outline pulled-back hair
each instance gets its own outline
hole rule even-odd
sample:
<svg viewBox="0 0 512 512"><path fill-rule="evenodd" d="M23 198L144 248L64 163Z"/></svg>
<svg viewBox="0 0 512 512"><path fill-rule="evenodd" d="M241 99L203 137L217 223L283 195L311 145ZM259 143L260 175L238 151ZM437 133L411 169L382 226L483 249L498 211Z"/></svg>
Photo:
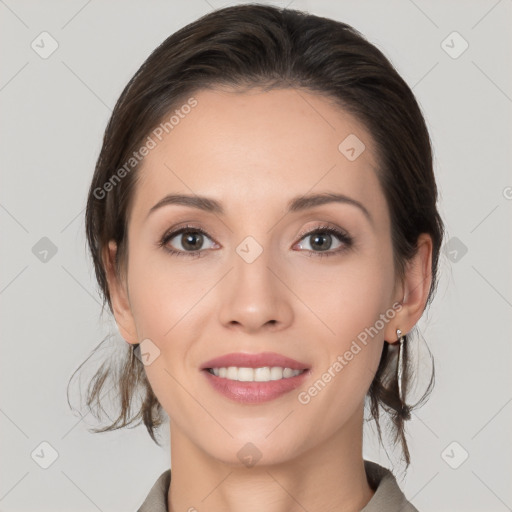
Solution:
<svg viewBox="0 0 512 512"><path fill-rule="evenodd" d="M437 190L433 169L431 142L421 110L411 90L383 53L347 24L295 10L253 4L223 8L207 14L173 34L154 50L126 86L116 104L106 130L90 188L86 211L86 234L105 308L106 303L112 309L103 255L110 239L117 243L116 271L122 273L126 260L128 218L136 184L138 164L124 173L121 180L113 181L150 133L179 106L198 91L219 86L247 89L258 87L268 90L279 88L302 89L329 98L363 124L375 141L378 176L390 213L394 268L399 279L404 279L407 262L416 254L418 235L428 232L433 242L431 275L432 279L427 304L431 302L437 283L437 268L444 227L436 206ZM102 410L101 395L108 382L113 382L120 408L116 420L95 432L112 430L143 422L155 443L155 428L162 424L162 409L146 377L143 365L131 354L127 344L126 352L111 365L103 364L89 383L86 403L92 411ZM428 396L433 384L433 367L427 391L413 407L400 399L396 374L396 355L385 342L379 366L367 396L370 414L375 419L380 439L379 411L383 408L391 420L396 442L400 441L408 465L410 459L404 432L404 420L409 419L411 410ZM405 397L414 376L408 363L410 338L404 344L406 366L403 379Z"/></svg>

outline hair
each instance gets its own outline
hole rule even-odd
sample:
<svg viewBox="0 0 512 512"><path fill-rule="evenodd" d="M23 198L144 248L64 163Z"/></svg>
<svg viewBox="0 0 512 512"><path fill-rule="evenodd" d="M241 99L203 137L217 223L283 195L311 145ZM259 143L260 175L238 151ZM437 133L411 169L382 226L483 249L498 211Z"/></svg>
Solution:
<svg viewBox="0 0 512 512"><path fill-rule="evenodd" d="M438 194L434 175L430 137L418 103L411 90L387 58L359 32L348 24L299 11L256 4L220 8L200 18L174 33L155 49L127 84L117 102L108 123L90 187L86 209L86 235L103 301L113 313L106 273L104 253L110 239L117 244L115 270L120 277L126 269L128 223L137 177L138 161L127 173L126 164L148 136L173 110L197 91L225 86L241 89L262 88L266 91L281 88L293 88L308 91L330 99L361 122L373 138L378 165L378 180L386 199L390 215L394 268L399 279L404 279L407 262L416 254L418 237L422 233L430 234L433 243L430 287L426 305L431 303L437 284L437 268L444 227L436 206ZM97 418L101 403L101 394L109 379L113 379L120 412L112 423L93 432L104 432L143 422L153 440L158 444L154 430L162 424L162 408L147 380L143 366L130 351L132 347L127 344L123 360L118 358L117 369L103 363L90 381L87 392L87 405ZM434 367L426 391L416 405L408 405L399 397L396 373L396 354L385 342L379 365L366 397L382 443L379 409L388 414L395 445L399 440L407 466L410 460L403 422L410 418L411 410L428 398L434 381ZM407 335L403 347L405 364L402 385L405 396L414 376L409 361ZM133 413L136 390L141 394L140 405Z"/></svg>

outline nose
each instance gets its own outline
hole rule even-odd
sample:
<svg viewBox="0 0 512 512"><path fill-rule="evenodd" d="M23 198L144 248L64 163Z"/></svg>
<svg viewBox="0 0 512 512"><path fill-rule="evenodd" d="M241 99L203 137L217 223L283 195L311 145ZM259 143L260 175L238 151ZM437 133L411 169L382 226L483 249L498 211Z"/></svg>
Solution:
<svg viewBox="0 0 512 512"><path fill-rule="evenodd" d="M282 281L281 274L272 262L265 251L255 260L249 263L235 253L233 259L233 269L222 283L220 299L219 320L225 327L251 333L261 330L275 331L283 329L292 323L294 314L291 301L294 295Z"/></svg>

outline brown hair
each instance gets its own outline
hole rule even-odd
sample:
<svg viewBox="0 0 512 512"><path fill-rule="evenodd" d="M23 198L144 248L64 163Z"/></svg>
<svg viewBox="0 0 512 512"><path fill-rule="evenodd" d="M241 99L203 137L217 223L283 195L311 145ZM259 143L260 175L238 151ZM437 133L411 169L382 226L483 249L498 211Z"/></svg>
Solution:
<svg viewBox="0 0 512 512"><path fill-rule="evenodd" d="M429 233L433 240L432 281L427 303L431 302L437 283L437 266L444 228L436 207L437 190L433 169L430 137L419 106L411 90L386 57L356 30L346 24L295 10L253 4L223 8L207 14L168 37L147 59L126 86L116 104L106 130L89 192L86 213L86 234L103 300L103 310L106 303L112 308L102 255L110 239L117 243L116 271L121 274L126 262L126 237L131 203L137 179L137 165L127 172L125 164L161 120L196 91L223 85L241 88L260 87L268 90L287 87L300 88L332 99L362 122L374 139L379 167L378 177L390 211L395 271L403 279L406 262L416 253L418 235ZM89 383L86 403L95 416L101 408L101 393L110 378L116 389L120 407L119 415L109 426L93 430L100 433L143 421L152 439L158 444L153 430L162 423L162 409L147 380L143 365L131 354L128 344L125 356L115 369L104 362ZM409 419L411 410L429 395L433 382L433 370L427 390L418 404L409 406L399 399L396 375L396 358L385 342L380 363L368 393L371 415L376 421L380 441L379 408L385 409L394 424L395 442L400 440L407 465L410 459L404 432L404 420ZM407 391L413 373L407 365L402 388ZM140 406L132 413L136 390L142 393ZM405 360L409 354L406 337Z"/></svg>

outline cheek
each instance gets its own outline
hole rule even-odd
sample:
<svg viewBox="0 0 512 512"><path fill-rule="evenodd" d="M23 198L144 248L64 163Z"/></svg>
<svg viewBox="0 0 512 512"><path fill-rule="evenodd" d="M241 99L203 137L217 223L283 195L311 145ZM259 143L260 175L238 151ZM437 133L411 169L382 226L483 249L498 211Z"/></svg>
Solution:
<svg viewBox="0 0 512 512"><path fill-rule="evenodd" d="M390 256L383 253L380 257L354 256L329 270L319 265L316 272L310 268L307 279L298 280L297 295L308 298L307 304L310 311L303 314L310 318L305 324L318 325L316 341L319 353L323 353L321 367L316 368L313 388L307 389L302 403L327 419L325 425L338 425L344 422L361 404L377 370L384 342L384 328L394 316L395 310L388 310L394 276L389 264Z"/></svg>
<svg viewBox="0 0 512 512"><path fill-rule="evenodd" d="M321 425L315 427L314 435L324 437L332 435L336 429L357 417L378 367L384 343L384 331L379 321L381 314L386 311L384 298L388 287L388 279L382 276L378 269L371 271L366 267L353 266L345 273L341 272L331 276L325 287L330 291L322 294L319 289L324 288L322 281L317 283L316 292L312 286L310 307L317 312L324 325L312 317L309 323L318 322L318 354L323 354L315 371L310 386L304 389L299 399L301 411L309 417L323 417Z"/></svg>
<svg viewBox="0 0 512 512"><path fill-rule="evenodd" d="M131 305L139 340L150 339L158 355L153 362L144 368L151 387L165 411L185 423L188 417L198 414L197 406L187 393L183 391L183 386L196 397L196 394L188 372L197 370L189 365L189 354L193 341L201 337L202 322L197 321L197 316L203 313L201 298L215 282L211 276L207 284L186 265L171 264L165 255L141 254L133 254L129 278Z"/></svg>
<svg viewBox="0 0 512 512"><path fill-rule="evenodd" d="M314 263L303 262L291 271L287 278L293 285L294 291L307 308L303 308L311 326L315 323L318 325L318 333L326 340L328 345L341 349L361 332L373 326L390 305L394 276L391 261L391 254L384 251L379 255L375 249L343 256L335 263L314 262ZM381 331L383 326L379 325Z"/></svg>
<svg viewBox="0 0 512 512"><path fill-rule="evenodd" d="M129 277L130 301L139 340L148 339L155 345L158 356L151 364L145 367L146 374L153 390L166 411L187 410L191 405L183 394L180 384L189 386L190 372L198 371L191 356L195 341L204 337L205 319L211 318L211 303L208 299L208 294L218 281L217 272L212 272L208 266L199 264L193 259L177 263L162 251L145 251L134 252L130 262Z"/></svg>
<svg viewBox="0 0 512 512"><path fill-rule="evenodd" d="M163 249L132 251L129 266L129 280L130 302L139 337L154 339L157 344L165 342L180 321L187 316L214 281L211 274L206 280L196 272L195 260L182 258L183 262L175 262L179 257L168 256Z"/></svg>

